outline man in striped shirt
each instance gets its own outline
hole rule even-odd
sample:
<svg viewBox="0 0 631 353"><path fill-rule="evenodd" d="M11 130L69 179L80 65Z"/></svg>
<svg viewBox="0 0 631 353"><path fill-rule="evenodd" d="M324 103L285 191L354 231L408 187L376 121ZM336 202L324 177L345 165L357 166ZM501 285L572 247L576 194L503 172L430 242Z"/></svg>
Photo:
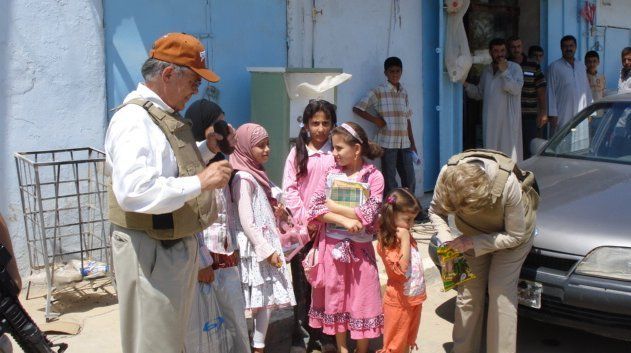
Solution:
<svg viewBox="0 0 631 353"><path fill-rule="evenodd" d="M522 69L524 77L524 83L521 96L523 149L524 159L528 158L532 155L529 146L532 139L536 137L542 137L542 129L547 124L546 89L546 80L539 64L528 60L527 56L522 52L522 42L520 38L516 37L511 37L508 41L510 60L520 65Z"/></svg>
<svg viewBox="0 0 631 353"><path fill-rule="evenodd" d="M413 165L413 151L416 155L416 149L412 131L410 119L412 115L409 105L407 92L400 82L402 71L402 61L397 57L390 57L384 61L384 72L387 82L373 89L353 107L353 112L365 119L373 123L379 127L375 140L383 148L384 153L381 159L381 166L385 181L384 195L393 189L398 187L396 180L397 171L401 180L402 187L408 188L413 194L415 189L415 175Z"/></svg>

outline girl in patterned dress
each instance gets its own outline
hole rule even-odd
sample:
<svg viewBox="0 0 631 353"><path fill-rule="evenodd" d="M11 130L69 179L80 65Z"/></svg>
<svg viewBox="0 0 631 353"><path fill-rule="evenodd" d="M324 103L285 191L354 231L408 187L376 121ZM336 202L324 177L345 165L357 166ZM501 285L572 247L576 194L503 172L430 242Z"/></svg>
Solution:
<svg viewBox="0 0 631 353"><path fill-rule="evenodd" d="M387 287L383 300L383 308L385 321L384 328L383 348L379 353L401 353L408 352L411 347L417 348L415 344L421 317L422 304L426 298L425 283L421 256L417 248L417 244L411 235L410 230L419 211L420 207L414 196L406 189L394 189L385 199L382 207L381 218L379 227L377 251L382 259L388 276Z"/></svg>
<svg viewBox="0 0 631 353"><path fill-rule="evenodd" d="M372 243L375 233L375 226L383 194L384 182L382 174L371 164L365 162L364 158L373 159L380 156L382 152L380 147L367 139L365 132L358 124L350 122L341 125L332 130L333 154L337 165L329 170L314 193L308 218L311 223L324 222L327 227L320 227L324 233L319 245L320 253L323 285L315 284L312 290L312 300L309 316L309 324L315 328L321 328L325 334L335 335L339 353L348 353L346 338L349 330L352 339L357 340L357 353L367 353L369 339L379 337L382 331L383 319L380 289L375 253ZM363 201L352 208L330 199L331 186L338 181L347 185L360 185L367 188L368 192Z"/></svg>
<svg viewBox="0 0 631 353"><path fill-rule="evenodd" d="M263 165L269 158L269 138L265 129L260 125L249 123L243 125L236 130L236 150L230 155L230 162L235 172L231 185L233 204L235 214L233 228L237 235L238 248L240 249L240 270L246 310L251 310L254 321L254 330L252 340L253 352L262 353L265 345L265 338L272 309L296 305L290 275L284 259L275 217L279 204L272 194L273 185L267 176Z"/></svg>

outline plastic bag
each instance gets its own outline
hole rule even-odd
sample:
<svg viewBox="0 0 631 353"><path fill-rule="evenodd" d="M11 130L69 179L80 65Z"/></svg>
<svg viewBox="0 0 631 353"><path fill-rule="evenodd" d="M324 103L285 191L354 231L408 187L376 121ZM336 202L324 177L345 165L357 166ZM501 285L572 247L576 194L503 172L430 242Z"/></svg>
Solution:
<svg viewBox="0 0 631 353"><path fill-rule="evenodd" d="M196 290L196 294L191 309L191 314L185 342L185 353L231 352L233 344L232 339L227 330L224 317L218 304L214 290L210 284L198 283Z"/></svg>
<svg viewBox="0 0 631 353"><path fill-rule="evenodd" d="M461 82L465 80L472 65L473 60L471 55L463 22L463 18L469 6L470 0L446 0L447 22L445 45L445 65L450 78L452 82Z"/></svg>
<svg viewBox="0 0 631 353"><path fill-rule="evenodd" d="M468 264L463 254L452 249L446 245L440 245L437 250L437 253L441 268L441 278L443 282L444 291L448 291L458 285L472 279L476 278L475 274L472 273Z"/></svg>
<svg viewBox="0 0 631 353"><path fill-rule="evenodd" d="M415 179L415 190L414 195L419 201L423 199L424 194L423 177L424 170L423 169L423 160L415 151L410 151L412 157Z"/></svg>

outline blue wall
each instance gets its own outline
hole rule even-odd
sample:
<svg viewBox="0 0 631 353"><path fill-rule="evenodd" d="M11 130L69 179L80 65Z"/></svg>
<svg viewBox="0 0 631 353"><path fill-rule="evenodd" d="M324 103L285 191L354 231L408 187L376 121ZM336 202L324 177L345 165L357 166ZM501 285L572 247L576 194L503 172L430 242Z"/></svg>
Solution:
<svg viewBox="0 0 631 353"><path fill-rule="evenodd" d="M250 76L245 67L256 66L287 66L286 29L286 0L233 0L229 1L213 0L161 0L157 1L145 0L126 1L122 0L106 0L104 4L108 110L120 104L127 93L135 88L142 80L140 69L155 39L168 32L184 32L197 35L208 50L208 65L223 79L211 87L206 83L201 85L199 94L190 101L206 96L218 102L226 113L227 119L236 126L250 120Z"/></svg>
<svg viewBox="0 0 631 353"><path fill-rule="evenodd" d="M589 27L581 17L580 12L586 0L541 0L541 26L542 42L546 55L545 59L548 64L561 57L560 40L565 34L573 35L577 38L578 44L575 57L583 62L586 51L595 50L600 54L600 63L599 72L605 75L608 90L617 90L617 83L621 67L620 56L620 51L631 43L631 22L626 25L627 28L596 26L595 32L591 33ZM614 4L616 11L623 12L631 10L631 4L620 1ZM596 16L601 16L597 7ZM595 0L590 0L591 3L597 4Z"/></svg>

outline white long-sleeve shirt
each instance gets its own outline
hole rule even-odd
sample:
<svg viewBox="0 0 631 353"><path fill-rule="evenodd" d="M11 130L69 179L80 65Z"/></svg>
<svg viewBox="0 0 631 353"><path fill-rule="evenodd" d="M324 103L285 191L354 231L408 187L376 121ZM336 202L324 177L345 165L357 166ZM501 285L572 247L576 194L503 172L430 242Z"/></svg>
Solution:
<svg viewBox="0 0 631 353"><path fill-rule="evenodd" d="M548 72L548 87L547 91L548 101L548 116L558 116L558 122L560 126L571 120L577 112L581 110L591 103L593 99L584 64L576 59L573 66L562 58L551 63Z"/></svg>
<svg viewBox="0 0 631 353"><path fill-rule="evenodd" d="M166 137L144 108L134 104L129 104L117 111L111 119L105 138L106 172L111 175L113 191L121 208L126 211L151 214L160 214L172 212L180 208L189 200L198 196L201 192L201 183L197 176L178 177L178 168L176 158ZM150 101L159 108L170 113L174 111L154 92L141 82L135 91L129 92L124 101L140 98ZM198 146L204 161L209 161L214 155L203 140Z"/></svg>
<svg viewBox="0 0 631 353"><path fill-rule="evenodd" d="M516 161L521 161L523 157L521 122L521 93L524 81L522 69L518 64L509 61L507 69L502 72L493 72L492 64L487 65L482 71L478 86L471 84L465 84L465 91L470 98L483 101L483 117L484 147L490 149L501 151Z"/></svg>

